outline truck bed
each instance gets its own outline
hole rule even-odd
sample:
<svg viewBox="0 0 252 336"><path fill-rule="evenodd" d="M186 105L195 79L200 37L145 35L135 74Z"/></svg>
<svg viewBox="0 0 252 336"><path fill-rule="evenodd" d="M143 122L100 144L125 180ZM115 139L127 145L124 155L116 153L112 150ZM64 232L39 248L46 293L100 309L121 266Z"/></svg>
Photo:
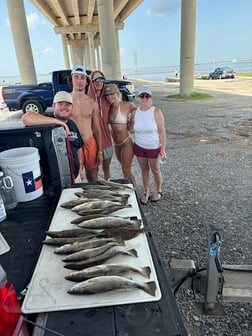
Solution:
<svg viewBox="0 0 252 336"><path fill-rule="evenodd" d="M18 126L11 128L0 127L0 151L23 146L34 146L39 149L44 191L43 195L32 201L19 203L17 207L9 211L6 220L0 223L0 231L10 246L10 250L0 257L0 262L7 274L8 280L12 282L18 294L25 290L29 284L39 257L46 231L49 227L63 189L76 187L80 185L70 185L70 171L65 149L63 128L48 126L24 127ZM164 336L187 335L186 331L180 316L177 305L160 258L150 232L147 236L149 246L159 283L162 296L159 301L129 304L125 304L103 307L58 311L47 313L27 315L25 317L32 322L36 321L45 328L53 330L57 335L74 336L80 335L85 336L105 336L138 335L149 336L160 335ZM51 332L36 327L33 331L33 336L51 335ZM138 205L144 225L148 224L137 198ZM124 179L116 182L125 183ZM23 299L20 294L21 304Z"/></svg>
<svg viewBox="0 0 252 336"><path fill-rule="evenodd" d="M39 314L38 317L42 317L45 327L63 335L69 335L74 336L81 335L100 335L117 336L127 334L132 336L141 334L145 336L162 335L187 335L177 307L175 299L173 295L160 258L150 232L147 237L160 286L162 297L159 301L103 307L61 311ZM17 207L9 212L6 220L1 223L1 232L11 247L10 251L0 257L1 263L6 271L8 278L14 285L18 293L27 287L31 278L39 256L42 245L42 241L45 237L45 232L48 228L57 204L61 191L54 188L45 192L42 196L35 200L23 203L19 203ZM141 215L144 220L144 224L147 225L146 220L139 204ZM33 335L39 335L40 328L35 328ZM46 331L42 335L49 336L52 332ZM32 317L26 316L29 320Z"/></svg>

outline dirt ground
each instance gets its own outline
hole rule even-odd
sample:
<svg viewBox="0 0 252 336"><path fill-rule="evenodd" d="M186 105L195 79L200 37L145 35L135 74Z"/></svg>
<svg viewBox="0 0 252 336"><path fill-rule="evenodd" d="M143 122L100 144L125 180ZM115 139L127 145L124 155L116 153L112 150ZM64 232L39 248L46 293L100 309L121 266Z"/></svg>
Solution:
<svg viewBox="0 0 252 336"><path fill-rule="evenodd" d="M207 80L195 79L194 82L195 92L197 89L215 91L244 95L248 96L252 96L252 78L242 77L237 77L233 79L211 80ZM150 82L147 81L134 79L135 86L142 85L150 85L153 87L160 86L170 88L172 88L178 92L179 92L179 82L171 83L167 83L163 84Z"/></svg>

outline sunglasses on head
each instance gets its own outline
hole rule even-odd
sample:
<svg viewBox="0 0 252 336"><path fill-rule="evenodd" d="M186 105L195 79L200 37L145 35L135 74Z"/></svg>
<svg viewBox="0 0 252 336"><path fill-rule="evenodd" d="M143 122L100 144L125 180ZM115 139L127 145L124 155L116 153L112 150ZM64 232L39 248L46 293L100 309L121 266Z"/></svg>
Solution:
<svg viewBox="0 0 252 336"><path fill-rule="evenodd" d="M98 82L100 82L104 83L105 81L105 79L103 78L97 78L92 81L96 83Z"/></svg>
<svg viewBox="0 0 252 336"><path fill-rule="evenodd" d="M150 94L144 93L142 94L140 94L139 97L142 98L149 98L152 96Z"/></svg>

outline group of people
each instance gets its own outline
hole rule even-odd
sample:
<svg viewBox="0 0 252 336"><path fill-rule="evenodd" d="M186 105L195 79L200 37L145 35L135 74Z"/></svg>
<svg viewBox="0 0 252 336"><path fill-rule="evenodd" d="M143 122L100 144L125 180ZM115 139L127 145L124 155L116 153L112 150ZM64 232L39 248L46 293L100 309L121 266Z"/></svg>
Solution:
<svg viewBox="0 0 252 336"><path fill-rule="evenodd" d="M104 180L109 180L111 176L110 168L112 157L114 152L121 166L123 178L128 179L136 186L136 179L132 172L131 167L134 156L136 156L141 171L144 193L140 200L142 204L147 204L149 200L156 202L162 197L162 176L158 156L161 151L165 160L166 137L163 112L152 105L152 93L149 87L141 87L138 93L139 107L129 101L122 101L120 92L116 84L106 84L106 78L102 71L98 70L93 71L88 79L85 67L81 65L75 65L71 72L72 92L60 91L55 94L53 101L53 117L30 112L23 115L22 120L25 125L58 124L64 127L71 146L72 156L74 164L72 168L73 172L73 182L82 182L85 176L88 182L97 182L99 166L103 168ZM150 193L150 170L153 175L155 183L155 190L151 198Z"/></svg>

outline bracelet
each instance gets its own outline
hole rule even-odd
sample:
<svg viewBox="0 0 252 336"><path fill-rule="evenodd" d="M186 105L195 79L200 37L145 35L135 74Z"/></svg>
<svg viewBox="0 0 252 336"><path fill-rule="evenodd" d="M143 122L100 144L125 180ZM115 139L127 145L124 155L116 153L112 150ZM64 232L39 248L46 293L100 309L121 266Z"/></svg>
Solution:
<svg viewBox="0 0 252 336"><path fill-rule="evenodd" d="M98 154L103 154L103 151L98 151Z"/></svg>

